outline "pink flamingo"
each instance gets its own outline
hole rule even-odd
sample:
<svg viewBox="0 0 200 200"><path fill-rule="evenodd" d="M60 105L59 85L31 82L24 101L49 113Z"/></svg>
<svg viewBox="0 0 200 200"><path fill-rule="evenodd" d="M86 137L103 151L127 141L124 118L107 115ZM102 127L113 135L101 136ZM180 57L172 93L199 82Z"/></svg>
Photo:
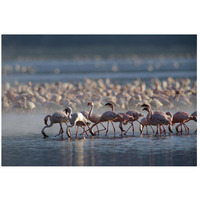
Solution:
<svg viewBox="0 0 200 200"><path fill-rule="evenodd" d="M56 112L51 115L49 115L45 116L44 121L44 122L46 126L42 129L41 133L44 135L44 139L46 137L48 137L48 135L46 135L44 131L45 129L50 127L54 125L52 124L59 123L60 127L60 130L58 135L63 133L62 123L66 123L67 126L67 123L69 120L66 114L62 111L58 111ZM49 125L47 124L48 118L50 119L50 123Z"/></svg>
<svg viewBox="0 0 200 200"><path fill-rule="evenodd" d="M90 133L93 134L94 134L92 130L95 126L102 122L108 122L107 127L106 134L106 136L109 128L109 123L110 121L113 127L114 133L114 137L115 135L115 128L113 122L113 120L119 117L123 117L119 114L114 113L116 112L111 111L107 111L103 113L97 122L93 124L91 128L89 128Z"/></svg>
<svg viewBox="0 0 200 200"><path fill-rule="evenodd" d="M179 111L181 112L177 112L173 115L173 119L172 124L174 125L176 123L180 123L180 124L176 126L176 131L179 132L178 128L179 128L180 125L181 127L181 135L182 133L182 126L184 126L185 130L185 132L189 134L189 129L187 125L185 123L191 120L195 120L196 118L194 116L187 114L189 113L183 112Z"/></svg>
<svg viewBox="0 0 200 200"><path fill-rule="evenodd" d="M194 117L194 121L197 122L197 111L194 112L190 115Z"/></svg>
<svg viewBox="0 0 200 200"><path fill-rule="evenodd" d="M172 119L169 119L168 115L165 114L167 113L156 111L157 112L153 112L150 106L146 104L144 104L141 106L145 108L142 109L145 110L148 112L147 117L146 117L149 124L157 126L157 129L155 137L158 133L158 127L160 130L160 135L163 131L161 130L161 126L162 126L164 130L164 134L166 135L166 131L163 125L168 125L172 123L171 120Z"/></svg>
<svg viewBox="0 0 200 200"><path fill-rule="evenodd" d="M94 107L94 103L92 102L88 102L88 106L91 106L90 113L89 111L88 118L91 122L96 123L100 120L101 115L93 114ZM98 125L96 125L98 133L98 135L100 131L106 130L106 128L100 121L100 124L105 128L101 130L99 130Z"/></svg>
<svg viewBox="0 0 200 200"><path fill-rule="evenodd" d="M197 122L197 111L194 112L190 115L194 117L194 121ZM197 130L194 132L197 133Z"/></svg>
<svg viewBox="0 0 200 200"><path fill-rule="evenodd" d="M146 134L148 134L148 130L147 126L150 126L153 132L154 132L154 131L151 124L149 124L146 117L145 117L141 119L140 126L139 125L140 134L144 133L143 132L144 125L146 128Z"/></svg>
<svg viewBox="0 0 200 200"><path fill-rule="evenodd" d="M118 113L120 116L113 120L113 122L119 122L119 127L121 131L121 133L122 135L124 131L125 133L123 134L127 134L126 133L122 126L122 122L124 125L126 124L130 121L132 120L133 122L134 118L133 117L127 114L123 113ZM114 111L114 107L112 103L106 103L105 106L107 106L107 105L111 107L112 111Z"/></svg>
<svg viewBox="0 0 200 200"><path fill-rule="evenodd" d="M127 133L130 128L132 127L132 131L134 135L134 127L133 122L136 121L140 123L138 120L140 117L144 116L144 115L136 111L130 110L132 111L127 111L126 114L128 114L128 115L133 117L133 120L130 120L131 125L127 130L125 133Z"/></svg>

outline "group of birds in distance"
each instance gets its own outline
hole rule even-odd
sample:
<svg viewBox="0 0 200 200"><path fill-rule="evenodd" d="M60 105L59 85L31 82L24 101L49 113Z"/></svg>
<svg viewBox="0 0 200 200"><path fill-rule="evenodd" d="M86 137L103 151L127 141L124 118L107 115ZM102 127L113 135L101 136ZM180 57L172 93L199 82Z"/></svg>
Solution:
<svg viewBox="0 0 200 200"><path fill-rule="evenodd" d="M45 116L44 121L46 126L42 129L41 133L43 134L44 138L48 137L44 130L52 126L56 123L60 123L60 132L55 136L60 135L63 137L63 132L62 123L65 123L67 126L66 133L70 139L71 137L71 132L69 128L76 127L76 139L78 136L78 130L80 126L83 130L82 134L84 139L84 132L88 137L87 131L89 131L92 136L98 134L102 131L106 130L106 136L109 129L109 123L111 123L114 131L114 137L116 133L115 127L113 123L119 122L119 127L121 131L121 135L126 135L126 134L132 126L132 131L134 135L134 127L133 122L136 121L140 124L139 129L141 134L143 134L143 129L146 125L146 133L148 134L147 126L151 127L154 133L152 126L156 126L157 128L155 136L160 132L160 136L163 132L166 136L166 131L164 125L168 125L168 128L171 133L173 133L171 126L177 123L180 123L176 127L176 131L182 134L183 130L182 126L185 128L185 132L189 135L189 129L185 122L192 120L197 121L197 110L190 115L186 112L179 111L172 115L171 112L153 111L149 104L142 104L143 110L147 111L147 116L143 118L139 122L139 118L145 116L137 111L131 110L125 113L121 112L119 113L115 113L113 104L109 102L104 105L111 107L111 111L107 111L101 114L93 114L94 106L93 102L88 102L88 106L91 106L89 113L85 111L72 113L72 108L68 107L63 110L55 112L54 114ZM125 131L122 125L126 125L130 123L130 127ZM107 129L104 125L103 122L107 122ZM95 126L97 130L94 133L93 129ZM50 125L47 124L48 119L50 119ZM103 129L99 129L98 125L101 125ZM91 127L89 127L90 123L93 123ZM85 130L87 126L88 130ZM179 131L179 127L182 129ZM67 124L69 121L70 125Z"/></svg>

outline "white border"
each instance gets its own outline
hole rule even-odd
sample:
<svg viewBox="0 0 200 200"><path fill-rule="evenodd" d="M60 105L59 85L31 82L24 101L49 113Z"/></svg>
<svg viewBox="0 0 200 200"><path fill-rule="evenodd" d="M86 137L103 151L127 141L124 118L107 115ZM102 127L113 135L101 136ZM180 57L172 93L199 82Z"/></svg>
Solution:
<svg viewBox="0 0 200 200"><path fill-rule="evenodd" d="M51 1L31 0L27 1L2 0L0 4L0 29L1 34L199 34L199 10L198 1L193 0L187 1L170 0L166 1L154 0L127 1L105 0L98 1L78 0L69 1L63 0ZM135 197L138 199L186 199L195 199L199 197L198 186L199 188L199 167L95 167L0 167L1 196L5 199L59 199L63 198L74 199L113 199L117 198L124 199L132 199Z"/></svg>

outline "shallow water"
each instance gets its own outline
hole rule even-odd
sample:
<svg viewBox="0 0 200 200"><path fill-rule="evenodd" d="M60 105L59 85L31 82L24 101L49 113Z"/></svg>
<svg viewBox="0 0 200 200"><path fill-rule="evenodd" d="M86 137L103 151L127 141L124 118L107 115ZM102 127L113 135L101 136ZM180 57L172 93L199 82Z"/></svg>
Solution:
<svg viewBox="0 0 200 200"><path fill-rule="evenodd" d="M63 138L53 136L58 133L59 127L57 124L51 128L45 130L50 137L43 139L42 135L40 132L43 126L43 115L18 115L18 117L15 115L5 114L2 119L2 165L5 166L197 166L197 136L194 132L196 129L196 123L192 121L188 123L190 130L190 134L176 135L175 133L171 135L168 134L156 137L151 132L147 135L140 136L137 123L136 123L134 136L130 131L126 136L121 137L118 128L115 138L112 129L110 129L107 136L105 136L105 131L96 136L89 136L84 140L80 135L78 139L75 139L75 134L73 129L72 134L72 139L68 139L65 133ZM65 131L66 126L63 125Z"/></svg>

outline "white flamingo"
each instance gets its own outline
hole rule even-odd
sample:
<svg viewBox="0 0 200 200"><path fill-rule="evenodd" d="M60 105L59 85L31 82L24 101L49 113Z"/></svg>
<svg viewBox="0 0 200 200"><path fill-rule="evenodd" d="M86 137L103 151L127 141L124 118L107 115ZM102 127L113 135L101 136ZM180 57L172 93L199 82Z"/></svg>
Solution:
<svg viewBox="0 0 200 200"><path fill-rule="evenodd" d="M100 120L101 115L95 114L93 114L94 107L94 103L92 102L88 102L88 106L91 106L91 108L88 115L88 118L91 122L96 123ZM106 128L100 121L100 124L105 128L100 130L99 131L98 125L96 125L98 133L98 135L100 131L106 130Z"/></svg>
<svg viewBox="0 0 200 200"><path fill-rule="evenodd" d="M49 136L44 132L45 129L50 127L54 125L53 124L59 123L60 127L60 130L58 135L62 134L63 132L62 123L66 123L66 126L68 121L69 121L68 116L64 113L66 112L60 111L58 111L52 114L53 115L48 115L44 117L44 122L46 126L43 128L41 132L44 136L44 138ZM50 123L49 125L47 124L48 120L49 119L50 119Z"/></svg>
<svg viewBox="0 0 200 200"><path fill-rule="evenodd" d="M88 122L87 120L81 112L77 112L72 114L72 109L73 108L69 107L65 109L65 113L68 114L68 119L71 125L67 126L66 133L68 136L68 137L72 138L71 137L70 129L68 128L71 128L75 126L80 127L82 127L84 131L83 133L83 137L84 139L84 134L85 132L87 136L87 133L85 129L86 126L88 126ZM78 128L77 127L76 136L77 137L78 132ZM93 133L90 134L94 135Z"/></svg>

